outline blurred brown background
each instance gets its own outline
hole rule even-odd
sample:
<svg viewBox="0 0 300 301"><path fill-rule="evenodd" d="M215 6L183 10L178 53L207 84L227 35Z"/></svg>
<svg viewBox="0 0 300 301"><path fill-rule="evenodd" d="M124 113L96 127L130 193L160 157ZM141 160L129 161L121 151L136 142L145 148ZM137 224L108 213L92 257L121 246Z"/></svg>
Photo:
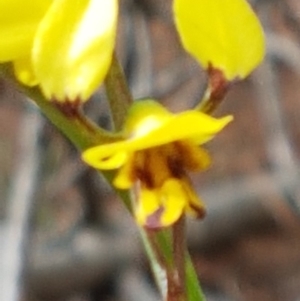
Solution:
<svg viewBox="0 0 300 301"><path fill-rule="evenodd" d="M236 120L213 141L207 145L215 161L209 171L193 177L196 187L208 206L208 215L204 221L190 221L188 235L190 248L208 301L288 301L300 300L300 196L299 192L300 118L300 2L296 0L258 0L251 1L261 20L267 37L267 53L264 63L246 80L235 85L215 115L233 114ZM5 80L0 81L0 301L16 301L20 295L23 301L99 301L114 300L118 301L159 300L135 226L116 196L94 171L84 166L78 153L38 111L31 102L21 95ZM135 98L151 96L158 99L175 112L192 107L202 95L206 80L205 74L190 56L182 50L172 20L171 1L141 0L123 0L119 25L118 52ZM109 127L105 97L101 89L85 107L87 114L101 125Z"/></svg>

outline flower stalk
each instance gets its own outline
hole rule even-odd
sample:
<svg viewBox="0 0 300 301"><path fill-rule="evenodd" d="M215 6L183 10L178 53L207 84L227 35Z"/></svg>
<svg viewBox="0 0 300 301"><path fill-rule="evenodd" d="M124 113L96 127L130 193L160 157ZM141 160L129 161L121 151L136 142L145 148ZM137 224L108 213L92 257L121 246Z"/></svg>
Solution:
<svg viewBox="0 0 300 301"><path fill-rule="evenodd" d="M215 69L211 67L207 70L208 78L208 82L206 90L203 97L199 103L194 109L203 112L207 114L211 114L217 109L224 99L230 87L233 85L234 81L228 81L224 75L221 70Z"/></svg>
<svg viewBox="0 0 300 301"><path fill-rule="evenodd" d="M204 301L205 299L200 286L190 258L187 253L185 226L185 217L183 214L180 219L171 227L156 231L150 230L144 227L139 227L140 232L145 249L148 256L157 285L164 300L169 301ZM116 128L122 126L125 120L125 112L127 113L129 104L133 101L124 75L115 55L114 54L112 66L105 81L106 90L112 113L114 112L114 108L119 112L111 115ZM138 197L138 186L133 189L135 197ZM121 119L119 113L122 113ZM133 209L131 205L130 211Z"/></svg>

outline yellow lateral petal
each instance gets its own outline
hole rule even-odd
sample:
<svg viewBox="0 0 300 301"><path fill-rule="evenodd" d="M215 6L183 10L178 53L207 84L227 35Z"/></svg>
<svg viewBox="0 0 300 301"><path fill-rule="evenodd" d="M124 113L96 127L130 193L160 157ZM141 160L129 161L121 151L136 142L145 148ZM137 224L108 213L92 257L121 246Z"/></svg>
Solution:
<svg viewBox="0 0 300 301"><path fill-rule="evenodd" d="M53 0L32 0L28 1L14 0L0 0L0 37L1 35L0 44L0 62L12 61L18 58L24 57L30 53L34 36L39 23L49 7L52 1Z"/></svg>
<svg viewBox="0 0 300 301"><path fill-rule="evenodd" d="M106 168L105 162L111 157L115 156L116 153L123 152L133 152L165 144L176 141L185 140L191 140L196 144L202 144L211 139L229 123L233 119L232 116L228 116L218 119L212 117L197 111L186 111L171 118L160 127L153 130L141 137L133 138L123 141L93 147L84 151L82 156L83 160L93 167L101 169L112 169L110 168Z"/></svg>
<svg viewBox="0 0 300 301"><path fill-rule="evenodd" d="M117 0L82 0L78 1L70 0L56 0L53 4L39 27L34 43L33 60L35 70L41 84L42 89L47 98L56 98L56 100L63 101L67 99L70 101L78 99L87 100L103 80L109 68L115 43L116 28L117 22L118 4Z"/></svg>
<svg viewBox="0 0 300 301"><path fill-rule="evenodd" d="M252 9L246 0L174 0L174 11L176 24L183 44L187 51L193 55L206 70L211 63L214 68L222 70L227 79L231 80L236 77L245 78L261 61L265 52L265 44L263 32L259 21Z"/></svg>

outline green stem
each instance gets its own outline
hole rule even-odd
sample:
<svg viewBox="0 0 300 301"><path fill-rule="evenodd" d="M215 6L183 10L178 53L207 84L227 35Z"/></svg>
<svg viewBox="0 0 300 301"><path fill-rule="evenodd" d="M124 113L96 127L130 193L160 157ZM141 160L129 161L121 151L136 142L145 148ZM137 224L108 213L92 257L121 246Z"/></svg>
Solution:
<svg viewBox="0 0 300 301"><path fill-rule="evenodd" d="M206 299L204 294L201 288L194 266L190 257L188 251L186 251L185 260L186 285L187 299L189 301L205 301Z"/></svg>

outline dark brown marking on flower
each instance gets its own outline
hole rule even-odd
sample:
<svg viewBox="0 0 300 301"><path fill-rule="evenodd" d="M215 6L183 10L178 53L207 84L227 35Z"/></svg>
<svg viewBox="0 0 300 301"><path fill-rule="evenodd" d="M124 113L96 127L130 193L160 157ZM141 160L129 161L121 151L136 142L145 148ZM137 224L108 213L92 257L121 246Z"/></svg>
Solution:
<svg viewBox="0 0 300 301"><path fill-rule="evenodd" d="M154 188L154 181L150 172L151 171L141 168L136 168L134 172L136 178L140 180L148 189L150 189Z"/></svg>
<svg viewBox="0 0 300 301"><path fill-rule="evenodd" d="M205 217L206 213L206 209L203 207L199 207L191 203L189 203L189 207L193 210L195 214L197 219L201 219Z"/></svg>
<svg viewBox="0 0 300 301"><path fill-rule="evenodd" d="M152 177L155 176L152 171L153 167L153 166L150 165L154 163L150 161L151 157L151 152L146 151L148 150L144 150L142 151L136 152L135 161L135 165L134 174L135 178L139 179L148 189L153 189L155 186L155 179Z"/></svg>
<svg viewBox="0 0 300 301"><path fill-rule="evenodd" d="M175 164L175 163L181 166L182 169L181 176L185 174L186 174L186 167L185 160L186 162L186 157L190 155L187 150L187 149L184 144L180 141L176 141L173 143L176 150L176 157L172 159L174 160L174 166Z"/></svg>
<svg viewBox="0 0 300 301"><path fill-rule="evenodd" d="M178 156L179 157L175 156L177 157L168 157L167 159L167 163L168 167L171 172L172 176L175 178L179 178L179 179L187 173L185 171L184 168L183 160Z"/></svg>
<svg viewBox="0 0 300 301"><path fill-rule="evenodd" d="M109 156L101 158L102 163L103 162L108 161L111 157L112 156Z"/></svg>
<svg viewBox="0 0 300 301"><path fill-rule="evenodd" d="M82 102L80 98L77 98L74 100L65 99L64 101L58 101L58 100L54 98L51 100L60 111L65 115L70 118L74 118L78 117L79 114L80 116Z"/></svg>

